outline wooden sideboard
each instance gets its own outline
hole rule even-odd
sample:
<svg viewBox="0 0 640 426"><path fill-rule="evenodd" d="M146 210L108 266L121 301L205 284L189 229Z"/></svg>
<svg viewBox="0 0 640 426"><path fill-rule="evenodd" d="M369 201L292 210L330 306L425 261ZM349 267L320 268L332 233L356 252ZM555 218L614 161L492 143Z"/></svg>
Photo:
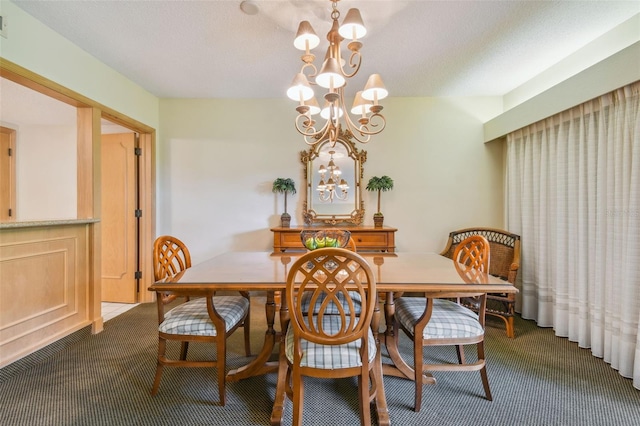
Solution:
<svg viewBox="0 0 640 426"><path fill-rule="evenodd" d="M272 228L274 239L273 248L274 252L284 252L287 250L292 250L299 251L306 250L300 238L300 231L307 230L340 229L349 231L356 244L357 251L372 251L395 252L395 233L398 229L385 226L381 227L365 226L342 226L338 227L332 226L315 226L311 227L296 227L286 228L280 227Z"/></svg>

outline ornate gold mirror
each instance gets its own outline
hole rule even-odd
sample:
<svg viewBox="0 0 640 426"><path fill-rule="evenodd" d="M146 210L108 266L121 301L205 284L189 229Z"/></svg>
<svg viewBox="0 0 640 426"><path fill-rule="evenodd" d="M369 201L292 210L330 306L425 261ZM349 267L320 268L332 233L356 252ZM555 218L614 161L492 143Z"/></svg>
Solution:
<svg viewBox="0 0 640 426"><path fill-rule="evenodd" d="M357 225L362 223L364 215L364 203L362 195L363 164L366 160L366 151L359 151L350 139L350 133L341 131L336 142L333 146L328 139L317 143L308 150L301 152L301 159L304 169L306 197L303 206L303 215L305 224L322 223L335 225L343 222Z"/></svg>

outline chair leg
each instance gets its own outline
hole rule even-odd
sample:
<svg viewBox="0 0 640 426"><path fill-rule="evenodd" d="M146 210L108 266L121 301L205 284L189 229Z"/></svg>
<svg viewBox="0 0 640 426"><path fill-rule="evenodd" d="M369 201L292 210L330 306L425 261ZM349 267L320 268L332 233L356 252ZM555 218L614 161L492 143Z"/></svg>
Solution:
<svg viewBox="0 0 640 426"><path fill-rule="evenodd" d="M294 367L293 376L293 385L292 383L293 391L293 426L301 426L303 417L304 389L304 381L299 372Z"/></svg>
<svg viewBox="0 0 640 426"><path fill-rule="evenodd" d="M244 321L243 325L244 337L245 353L247 357L251 356L250 334L250 322L249 313L247 313L247 316Z"/></svg>
<svg viewBox="0 0 640 426"><path fill-rule="evenodd" d="M369 375L368 368L363 370L358 378L359 405L360 411L360 421L362 426L367 426L371 425L371 417L369 383Z"/></svg>
<svg viewBox="0 0 640 426"><path fill-rule="evenodd" d="M154 382L151 393L154 397L158 392L164 365L161 360L164 357L166 349L166 340L159 337L158 354L157 367Z"/></svg>
<svg viewBox="0 0 640 426"><path fill-rule="evenodd" d="M281 342L279 352L278 373L274 401L271 418L271 425L275 426L277 425L281 425L285 405L287 398L287 391L290 375L289 365L285 353L284 344Z"/></svg>
<svg viewBox="0 0 640 426"><path fill-rule="evenodd" d="M480 373L485 393L487 400L492 401L492 395L490 390L486 368L486 362L480 371ZM485 361L484 342L480 342L477 344L478 354L478 359Z"/></svg>
<svg viewBox="0 0 640 426"><path fill-rule="evenodd" d="M422 395L423 385L423 347L419 339L415 337L414 346L414 360L415 392L414 411L419 412L421 408Z"/></svg>
<svg viewBox="0 0 640 426"><path fill-rule="evenodd" d="M514 319L513 315L507 318L506 327L506 333L508 338L515 338Z"/></svg>
<svg viewBox="0 0 640 426"><path fill-rule="evenodd" d="M456 347L456 351L459 365L460 364L465 364L466 361L464 353L464 346L462 345L457 345Z"/></svg>
<svg viewBox="0 0 640 426"><path fill-rule="evenodd" d="M217 369L218 389L220 402L223 407L226 403L226 338L223 334L216 344L217 348L217 358L216 365Z"/></svg>
<svg viewBox="0 0 640 426"><path fill-rule="evenodd" d="M188 350L189 342L185 341L183 341L182 343L181 341L180 360L186 360Z"/></svg>

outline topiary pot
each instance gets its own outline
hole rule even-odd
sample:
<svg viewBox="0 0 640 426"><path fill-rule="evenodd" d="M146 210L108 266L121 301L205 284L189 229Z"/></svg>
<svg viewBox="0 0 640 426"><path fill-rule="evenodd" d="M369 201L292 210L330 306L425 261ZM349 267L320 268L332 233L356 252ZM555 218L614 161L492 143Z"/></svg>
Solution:
<svg viewBox="0 0 640 426"><path fill-rule="evenodd" d="M291 216L287 213L283 213L281 216L281 227L285 228L289 228L290 226Z"/></svg>
<svg viewBox="0 0 640 426"><path fill-rule="evenodd" d="M379 228L383 227L384 216L381 214L374 214L373 218L374 220L374 227Z"/></svg>

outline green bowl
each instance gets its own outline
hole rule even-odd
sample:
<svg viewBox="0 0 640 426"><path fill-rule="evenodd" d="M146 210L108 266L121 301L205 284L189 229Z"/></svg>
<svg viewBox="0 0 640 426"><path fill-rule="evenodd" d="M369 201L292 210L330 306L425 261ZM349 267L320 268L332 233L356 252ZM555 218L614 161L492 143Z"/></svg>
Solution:
<svg viewBox="0 0 640 426"><path fill-rule="evenodd" d="M302 243L307 249L312 250L319 249L317 248L334 247L343 248L347 246L351 235L350 231L335 229L330 229L326 230L320 230L316 231L310 230L305 230L301 231L300 235Z"/></svg>

